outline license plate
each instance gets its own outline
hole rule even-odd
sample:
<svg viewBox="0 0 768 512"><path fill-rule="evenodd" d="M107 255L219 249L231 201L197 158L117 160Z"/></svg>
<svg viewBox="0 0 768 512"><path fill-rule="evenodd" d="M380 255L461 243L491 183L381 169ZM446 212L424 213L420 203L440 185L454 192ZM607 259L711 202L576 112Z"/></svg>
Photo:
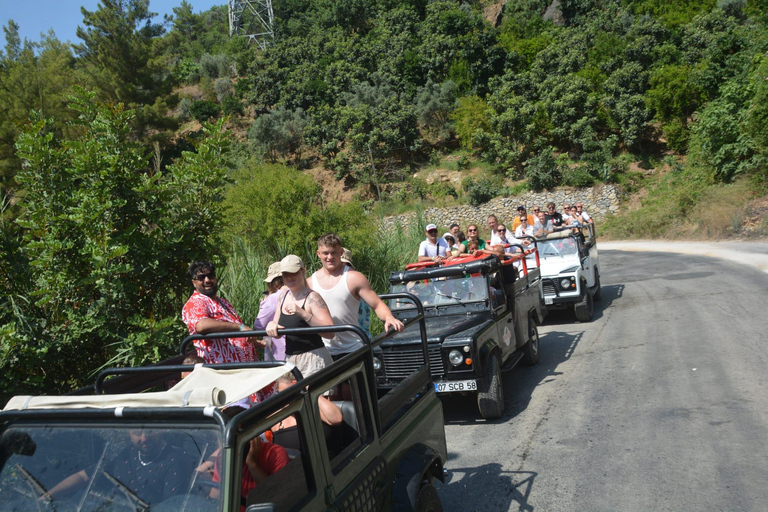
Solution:
<svg viewBox="0 0 768 512"><path fill-rule="evenodd" d="M474 380L468 380L464 381L445 382L435 383L435 391L438 393L454 392L471 391L477 391L477 382Z"/></svg>
<svg viewBox="0 0 768 512"><path fill-rule="evenodd" d="M553 298L549 297L544 297L545 305L549 305L553 304Z"/></svg>

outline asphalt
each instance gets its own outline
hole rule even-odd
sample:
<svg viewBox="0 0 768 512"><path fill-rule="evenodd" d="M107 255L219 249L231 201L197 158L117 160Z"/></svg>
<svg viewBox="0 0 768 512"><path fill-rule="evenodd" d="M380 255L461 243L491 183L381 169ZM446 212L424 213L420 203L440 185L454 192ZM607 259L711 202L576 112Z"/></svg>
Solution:
<svg viewBox="0 0 768 512"><path fill-rule="evenodd" d="M535 367L517 368L505 375L506 416L489 422L480 418L473 399L457 396L444 399L449 454L447 483L437 486L446 510L765 510L768 506L768 396L766 389L768 322L767 244L657 245L649 242L599 244L603 295L591 323L578 323L570 313L551 314L541 328L541 362Z"/></svg>

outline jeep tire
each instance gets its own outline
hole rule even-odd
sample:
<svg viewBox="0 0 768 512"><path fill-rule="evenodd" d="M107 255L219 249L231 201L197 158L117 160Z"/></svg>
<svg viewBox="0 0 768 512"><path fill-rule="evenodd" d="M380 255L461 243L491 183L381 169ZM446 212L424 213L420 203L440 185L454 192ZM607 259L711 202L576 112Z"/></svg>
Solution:
<svg viewBox="0 0 768 512"><path fill-rule="evenodd" d="M504 406L503 385L501 371L501 367L498 355L493 352L488 360L482 386L478 394L477 399L479 411L483 418L488 419L492 419L499 418L504 413Z"/></svg>
<svg viewBox="0 0 768 512"><path fill-rule="evenodd" d="M523 357L522 361L524 365L529 366L536 365L539 361L539 338L536 324L532 317L529 320L529 341L522 347Z"/></svg>
<svg viewBox="0 0 768 512"><path fill-rule="evenodd" d="M419 491L417 498L416 511L419 512L442 512L443 510L442 504L439 496L434 486L430 483L424 483Z"/></svg>
<svg viewBox="0 0 768 512"><path fill-rule="evenodd" d="M580 284L582 285L583 295L582 299L578 302L574 304L574 312L577 320L581 322L588 322L592 320L593 312L593 300L591 292L584 281Z"/></svg>

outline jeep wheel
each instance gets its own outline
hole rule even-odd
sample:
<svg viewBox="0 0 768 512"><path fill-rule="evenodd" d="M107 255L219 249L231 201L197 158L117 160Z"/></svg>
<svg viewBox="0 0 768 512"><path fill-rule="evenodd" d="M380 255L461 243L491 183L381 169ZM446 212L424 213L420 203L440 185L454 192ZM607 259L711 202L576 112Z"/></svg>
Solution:
<svg viewBox="0 0 768 512"><path fill-rule="evenodd" d="M536 324L531 318L529 321L530 329L529 336L530 336L529 340L523 347L523 357L522 361L524 365L531 366L536 365L539 361L539 338Z"/></svg>
<svg viewBox="0 0 768 512"><path fill-rule="evenodd" d="M596 279L595 291L593 295L593 302L597 302L601 301L602 297L600 278L599 272L598 269L595 269L595 281Z"/></svg>
<svg viewBox="0 0 768 512"><path fill-rule="evenodd" d="M503 414L504 408L503 386L499 359L496 354L492 354L489 358L484 377L482 388L478 393L477 401L480 414L486 419L494 419L499 417Z"/></svg>
<svg viewBox="0 0 768 512"><path fill-rule="evenodd" d="M584 295L581 301L574 304L574 312L577 319L581 322L588 322L592 320L593 312L593 299L590 291L585 282L582 282L582 288L584 291Z"/></svg>
<svg viewBox="0 0 768 512"><path fill-rule="evenodd" d="M442 504L439 496L434 486L430 483L425 483L421 488L417 497L417 505L416 510L419 512L442 512L443 510Z"/></svg>

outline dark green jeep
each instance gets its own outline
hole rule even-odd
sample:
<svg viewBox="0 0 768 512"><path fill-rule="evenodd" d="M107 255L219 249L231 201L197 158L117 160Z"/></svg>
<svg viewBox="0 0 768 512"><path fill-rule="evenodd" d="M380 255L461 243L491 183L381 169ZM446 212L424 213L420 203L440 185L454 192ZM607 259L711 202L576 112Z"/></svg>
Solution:
<svg viewBox="0 0 768 512"><path fill-rule="evenodd" d="M494 255L471 256L450 260L443 266L433 265L429 262L409 265L410 270L394 272L390 275L391 293L408 292L417 296L424 305L429 350L428 357L436 391L441 394L467 393L476 394L479 411L484 418L499 418L504 410L502 371L513 368L519 362L532 365L539 361L539 341L537 327L547 313L542 301L539 268L528 268L526 257L536 259L536 249L526 251L521 245L521 252L501 259ZM397 386L413 369L424 362L421 349L422 334L414 326L383 342L374 352L378 383L381 389ZM419 313L412 304L395 298L389 303L396 317L406 321Z"/></svg>
<svg viewBox="0 0 768 512"><path fill-rule="evenodd" d="M152 367L113 369L102 372L93 386L65 396L14 397L0 414L0 511L130 511L403 510L442 510L433 482L442 479L447 454L442 409L425 364L419 366L397 386L385 391L377 389L373 368L372 350L392 334L370 341L357 325L292 330L282 332L307 332L354 331L364 340L365 346L306 379L289 363L271 362L183 366L181 355ZM239 407L254 391L269 391L276 380L290 383L250 408ZM191 340L249 335L264 336L264 330L190 337L181 346L182 355ZM424 322L419 314L410 323ZM183 379L179 372L194 370Z"/></svg>

